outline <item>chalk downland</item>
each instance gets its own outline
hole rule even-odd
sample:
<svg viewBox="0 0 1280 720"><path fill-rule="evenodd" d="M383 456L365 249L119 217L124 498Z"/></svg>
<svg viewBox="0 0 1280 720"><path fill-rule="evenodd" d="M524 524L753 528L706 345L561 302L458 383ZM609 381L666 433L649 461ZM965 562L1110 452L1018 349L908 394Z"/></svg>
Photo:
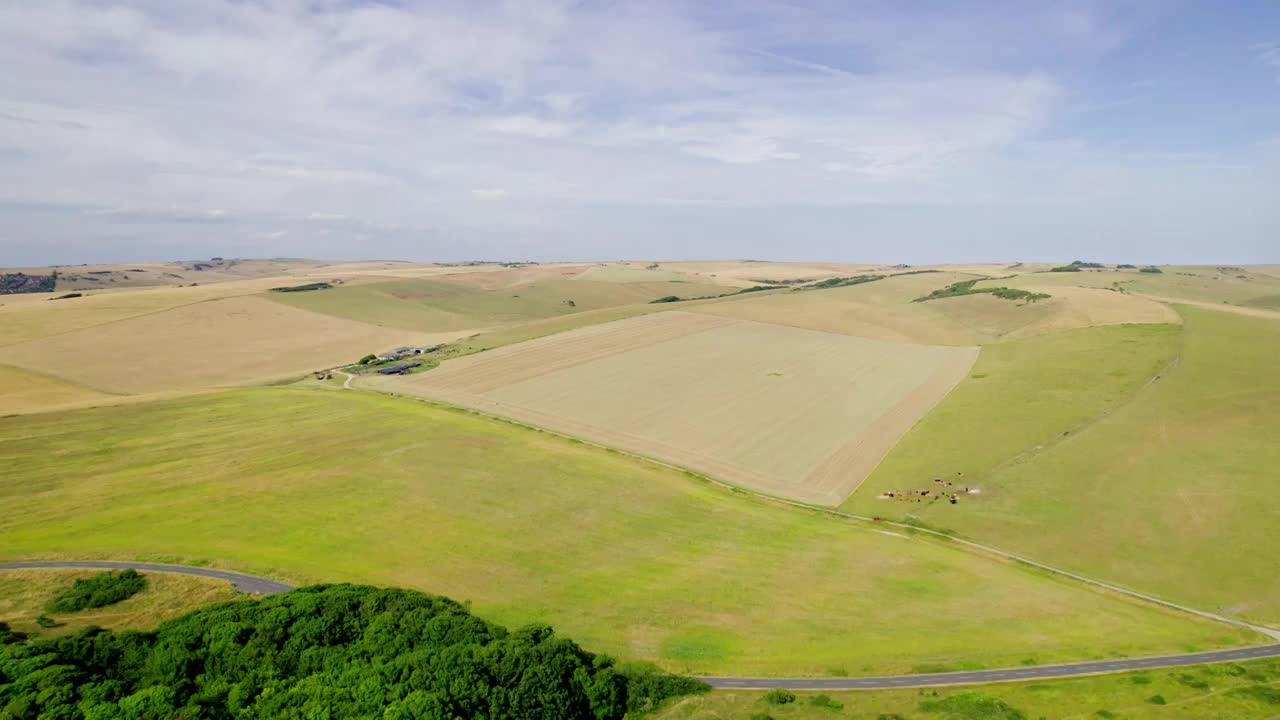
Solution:
<svg viewBox="0 0 1280 720"><path fill-rule="evenodd" d="M371 386L431 398L491 413L654 458L765 493L821 504L841 503L909 428L968 373L978 349L896 343L695 313L667 312L584 328L450 361L433 371L404 379L371 381Z"/></svg>

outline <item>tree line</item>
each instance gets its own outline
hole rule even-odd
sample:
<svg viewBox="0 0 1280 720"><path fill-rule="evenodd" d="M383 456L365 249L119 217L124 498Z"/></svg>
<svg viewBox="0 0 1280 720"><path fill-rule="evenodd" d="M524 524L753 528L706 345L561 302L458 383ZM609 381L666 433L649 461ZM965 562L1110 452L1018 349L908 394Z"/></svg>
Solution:
<svg viewBox="0 0 1280 720"><path fill-rule="evenodd" d="M113 719L334 718L425 719L618 720L630 712L649 710L667 697L705 691L708 686L694 679L661 673L650 666L619 666L610 658L588 652L543 624L511 631L480 619L452 600L408 590L346 585L321 585L250 601L232 601L199 609L148 632L114 632L93 627L60 639L29 640L0 623L0 717L18 720Z"/></svg>

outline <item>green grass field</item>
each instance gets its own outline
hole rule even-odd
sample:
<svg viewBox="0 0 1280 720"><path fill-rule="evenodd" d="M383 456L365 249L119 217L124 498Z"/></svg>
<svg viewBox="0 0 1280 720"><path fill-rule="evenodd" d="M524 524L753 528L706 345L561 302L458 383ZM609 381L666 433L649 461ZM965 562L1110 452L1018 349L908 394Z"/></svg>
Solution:
<svg viewBox="0 0 1280 720"><path fill-rule="evenodd" d="M926 488L936 476L964 485L986 486L992 472L1039 446L1048 446L1064 440L1067 433L1127 399L1177 356L1181 332L1180 325L1121 325L1063 331L1042 336L984 346L969 377L959 385L901 441L844 505L845 510L871 514L919 513L921 503L904 504L875 499L884 491ZM947 506L927 517L942 526L968 508Z"/></svg>
<svg viewBox="0 0 1280 720"><path fill-rule="evenodd" d="M369 323L412 330L443 331L491 327L631 304L642 304L666 295L695 296L722 294L732 289L700 283L663 281L647 282L613 282L552 278L495 289L483 289L447 280L420 278L339 287L329 290L304 293L271 294L271 299L304 309Z"/></svg>
<svg viewBox="0 0 1280 720"><path fill-rule="evenodd" d="M923 521L1036 559L1206 609L1234 615L1263 624L1280 625L1280 578L1270 549L1280 542L1280 496L1276 492L1276 470L1280 465L1280 371L1280 322L1180 305L1184 325L1178 341L1178 364L1106 417L1022 457L975 476L984 494L958 505L899 504L873 499L889 477L934 467L948 471L950 457L967 458L979 453L945 450L999 435L1002 417L993 407L982 413L973 400L985 390L1004 403L1011 418L1019 419L1019 405L1053 401L1052 382L1042 392L1034 383L1019 390L1015 378L1036 375L1036 362L1027 362L1022 371L967 380L886 461L884 474L858 492L845 507L900 517L909 511ZM1095 361L1083 354L1075 362L1082 379L1075 394L1086 397L1094 392L1086 379ZM1162 361L1163 350L1134 365L1134 381ZM937 423L947 417L968 419L949 424L954 436ZM983 373L986 353L1001 348L986 348L974 374ZM913 448L918 457L898 457ZM1029 343L1057 342L1049 337Z"/></svg>
<svg viewBox="0 0 1280 720"><path fill-rule="evenodd" d="M766 703L761 692L719 691L703 696L682 698L644 717L653 720L748 720L761 712L779 720L1009 720L1045 718L1056 720L1095 720L1111 718L1130 720L1203 720L1211 718L1238 720L1268 720L1280 716L1280 660L1266 660L1235 664L1213 665L1030 683L1014 683L958 688L826 693L831 700L844 706L838 709L813 704L818 693L796 693L796 701L782 706Z"/></svg>
<svg viewBox="0 0 1280 720"><path fill-rule="evenodd" d="M247 597L237 592L230 583L214 579L164 573L144 573L148 586L135 595L113 605L69 613L48 612L44 606L57 593L72 585L76 579L92 577L100 571L75 569L0 570L0 620L15 630L36 637L50 637L68 634L92 625L115 630L138 630L153 629L163 622L208 604ZM40 628L35 619L44 614L57 623L56 627Z"/></svg>
<svg viewBox="0 0 1280 720"><path fill-rule="evenodd" d="M914 668L999 666L1200 649L1257 641L1238 630L1159 610L919 537L897 536L864 524L768 503L719 489L670 469L468 413L370 393L291 389L266 389L148 404L0 419L0 490L7 508L0 520L0 554L6 558L105 557L198 561L275 574L297 581L359 581L419 588L471 602L480 615L510 625L543 620L585 645L625 658L654 659L671 669L709 673L862 674L910 671Z"/></svg>

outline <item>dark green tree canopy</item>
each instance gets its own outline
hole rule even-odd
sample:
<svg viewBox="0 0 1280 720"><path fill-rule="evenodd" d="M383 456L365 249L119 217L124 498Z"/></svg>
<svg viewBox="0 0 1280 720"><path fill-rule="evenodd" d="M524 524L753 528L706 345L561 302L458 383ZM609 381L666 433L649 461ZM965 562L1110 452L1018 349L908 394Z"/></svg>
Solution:
<svg viewBox="0 0 1280 720"><path fill-rule="evenodd" d="M613 719L672 695L703 691L706 686L694 680L643 671L632 680L606 657L591 654L541 624L511 632L473 616L452 600L408 590L342 585L308 587L259 600L224 603L197 610L149 632L113 632L92 628L66 638L29 642L0 626L0 717L20 719L213 718L364 718L395 719L516 718L523 720Z"/></svg>

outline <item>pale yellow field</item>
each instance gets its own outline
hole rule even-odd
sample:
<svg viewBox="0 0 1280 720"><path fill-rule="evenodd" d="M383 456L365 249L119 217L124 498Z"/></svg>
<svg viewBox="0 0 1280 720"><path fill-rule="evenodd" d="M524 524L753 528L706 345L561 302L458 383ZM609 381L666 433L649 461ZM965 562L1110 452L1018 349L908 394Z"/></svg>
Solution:
<svg viewBox="0 0 1280 720"><path fill-rule="evenodd" d="M697 280L704 283L708 278L668 269L661 265L655 269L647 269L649 263L635 262L633 263L615 263L595 265L587 268L577 275L574 279L621 283Z"/></svg>
<svg viewBox="0 0 1280 720"><path fill-rule="evenodd" d="M1180 323L1180 317L1169 307L1150 299L1103 289L1075 287L1047 287L1025 284L1023 288L1031 291L1049 293L1052 297L1032 303L1010 302L988 294L962 296L923 303L955 325L971 332L982 341L1028 337L1052 331L1116 324L1153 324ZM1000 286L1004 281L992 281L981 286Z"/></svg>
<svg viewBox="0 0 1280 720"><path fill-rule="evenodd" d="M756 280L822 279L832 277L870 274L882 266L863 264L760 262L734 261L688 261L666 262L659 261L660 268L702 278L709 281L741 287L760 284Z"/></svg>
<svg viewBox="0 0 1280 720"><path fill-rule="evenodd" d="M677 310L580 329L450 361L432 371L403 378L373 378L372 387L432 398L511 418L661 460L766 493L829 505L841 502L912 425L965 376L977 356L977 349L894 343Z"/></svg>
<svg viewBox="0 0 1280 720"><path fill-rule="evenodd" d="M36 411L77 407L112 401L115 396L71 383L57 378L12 367L0 365L0 415L18 414Z"/></svg>
<svg viewBox="0 0 1280 720"><path fill-rule="evenodd" d="M893 277L852 287L794 292L742 299L736 302L698 307L699 312L894 341L952 345L973 345L1061 330L1104 324L1178 322L1178 315L1166 307L1148 299L1095 288L1043 287L1024 282L1019 287L1051 293L1051 298L1033 303L1010 302L987 295L971 295L919 303L911 301L952 283L973 278L970 274L941 272ZM1009 284L1012 280L988 281L985 286Z"/></svg>
<svg viewBox="0 0 1280 720"><path fill-rule="evenodd" d="M298 279L273 277L185 287L160 287L89 292L78 298L54 300L60 293L40 293L0 296L0 347L51 336L207 301L257 294L283 284L298 284Z"/></svg>
<svg viewBox="0 0 1280 720"><path fill-rule="evenodd" d="M245 296L190 304L84 328L0 348L0 363L48 374L100 390L127 393L145 393L237 385L292 376L354 360L365 354L400 345L445 342L471 333L426 334L389 329L297 309L261 297Z"/></svg>

